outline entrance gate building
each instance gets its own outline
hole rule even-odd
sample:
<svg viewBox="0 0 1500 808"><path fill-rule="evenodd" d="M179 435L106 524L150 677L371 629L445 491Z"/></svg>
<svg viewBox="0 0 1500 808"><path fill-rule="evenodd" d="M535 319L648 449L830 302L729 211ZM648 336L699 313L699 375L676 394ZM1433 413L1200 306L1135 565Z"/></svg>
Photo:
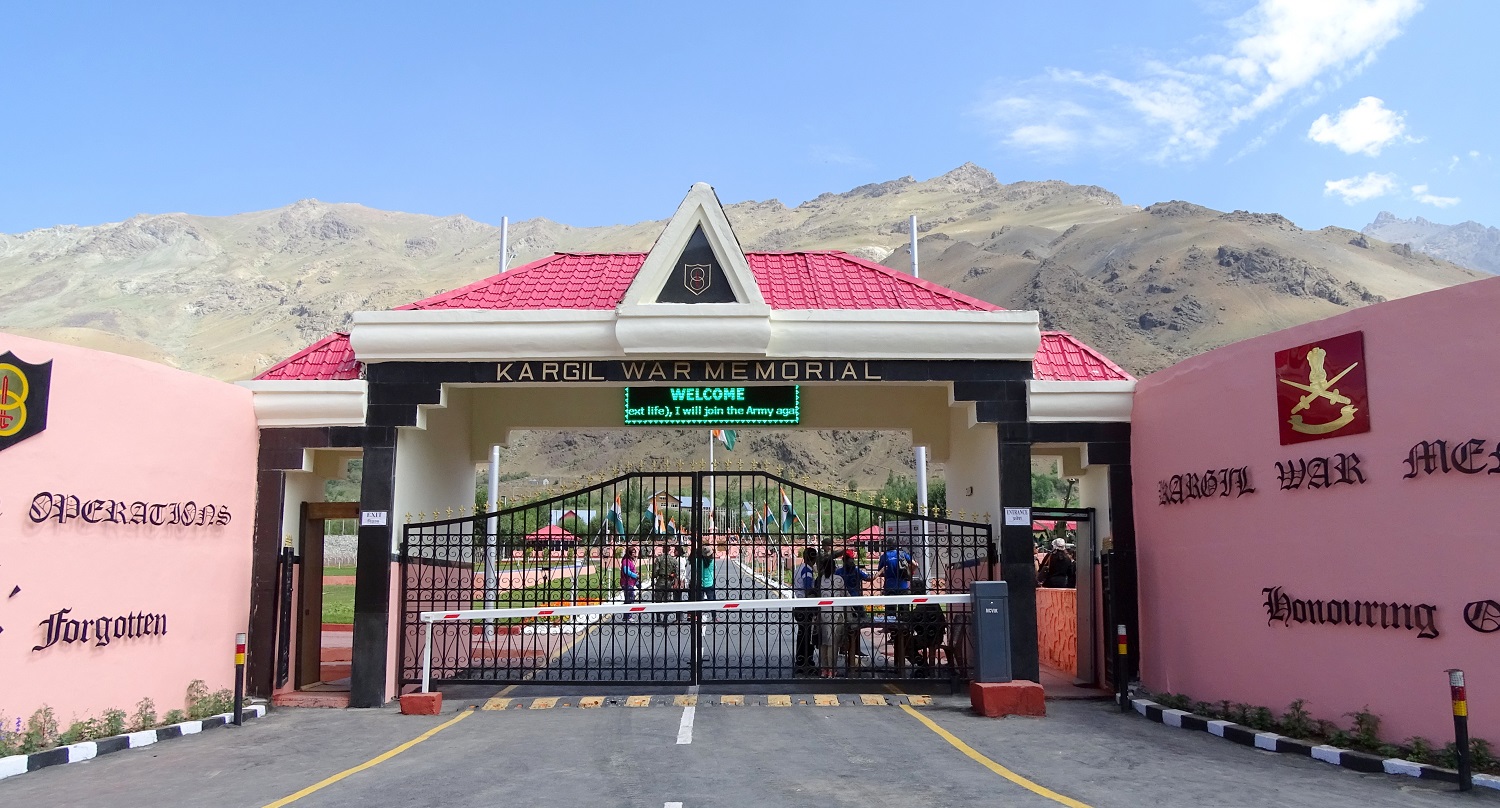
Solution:
<svg viewBox="0 0 1500 808"><path fill-rule="evenodd" d="M487 514L403 525L400 568L402 598L401 685L415 685L422 680L422 611L623 603L621 568L628 548L639 570L641 587L634 593L642 602L739 601L793 597L793 576L806 547L824 557L848 557L858 583L852 592L817 592L820 597L881 593L884 583L877 571L879 557L890 547L915 561L914 576L930 594L966 593L969 581L993 579L999 558L989 525L907 512L812 489L765 471L631 472L573 492ZM738 612L637 615L621 618L556 617L440 623L434 627L431 676L435 682L645 682L780 681L817 676L819 671L797 666L796 619L787 609ZM908 610L844 607L824 611L840 662L830 672L841 677L886 681L931 674L952 680L969 678L968 615L964 608L949 609L932 668L909 666L903 647L912 624Z"/></svg>
<svg viewBox="0 0 1500 808"><path fill-rule="evenodd" d="M863 519L907 543L935 586L952 586L965 563L1010 583L1012 657L1017 678L1038 679L1030 471L1033 452L1061 455L1087 506L1100 512L1114 550L1134 552L1129 517L1129 412L1134 379L1068 334L1040 331L1036 312L1009 311L842 253L744 253L711 188L696 184L648 254L555 255L391 312L355 312L352 333L331 335L245 385L253 389L262 442L248 675L250 692L271 695L278 552L302 502L317 500L338 459L363 457L350 705L381 705L411 683L407 611L457 600L549 598L617 597L609 578L624 544L599 529L618 492L630 546L659 549L663 533L640 532L641 496L673 520L691 548L716 550L719 585L771 595L784 579L788 548L851 541ZM774 388L795 400L794 428L904 431L943 465L949 511L923 514L827 492L766 470L628 474L538 503L472 516L476 465L516 430L619 429L631 422L626 395L705 387L755 391ZM449 679L581 676L646 681L693 676L693 664L668 669L669 655L603 651L584 642L654 642L673 634L644 628L565 632L536 625L474 626L482 641L451 639ZM781 644L787 628L745 619L703 631L709 654L698 675L788 678ZM696 423L752 430L773 425L747 409L719 424L708 414ZM779 520L770 532L746 531L745 504ZM800 519L780 531L782 491ZM518 575L500 578L507 553L523 562ZM566 650L552 639L567 634L579 641ZM478 558L491 548L497 554L493 566ZM552 524L551 511L574 512Z"/></svg>

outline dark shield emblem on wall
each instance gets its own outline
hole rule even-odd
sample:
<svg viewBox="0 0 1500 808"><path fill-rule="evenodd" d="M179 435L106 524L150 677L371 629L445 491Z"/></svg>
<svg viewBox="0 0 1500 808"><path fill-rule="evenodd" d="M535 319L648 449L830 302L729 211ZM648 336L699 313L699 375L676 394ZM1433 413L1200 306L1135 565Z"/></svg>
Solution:
<svg viewBox="0 0 1500 808"><path fill-rule="evenodd" d="M0 356L0 451L41 432L46 428L50 383L51 361L40 364L30 364L22 361L9 351Z"/></svg>
<svg viewBox="0 0 1500 808"><path fill-rule="evenodd" d="M685 287L695 295L702 295L711 285L712 264L683 264L683 282Z"/></svg>
<svg viewBox="0 0 1500 808"><path fill-rule="evenodd" d="M1281 445L1369 432L1371 427L1362 332L1353 332L1277 352L1275 356L1276 370L1276 392Z"/></svg>

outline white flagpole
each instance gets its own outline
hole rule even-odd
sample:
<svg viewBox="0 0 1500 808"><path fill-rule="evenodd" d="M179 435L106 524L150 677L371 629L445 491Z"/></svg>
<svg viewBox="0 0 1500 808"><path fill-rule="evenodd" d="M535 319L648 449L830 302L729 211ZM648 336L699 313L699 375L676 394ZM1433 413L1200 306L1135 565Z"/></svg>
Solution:
<svg viewBox="0 0 1500 808"><path fill-rule="evenodd" d="M709 524L713 525L715 502L715 480L713 473L715 468L714 461L714 432L710 429L709 440ZM699 506L701 510L701 502Z"/></svg>
<svg viewBox="0 0 1500 808"><path fill-rule="evenodd" d="M928 483L927 452L925 446L915 446L916 506L918 520L925 520L928 508ZM927 527L930 523L919 521L924 527L921 536L921 545L922 562L921 574L931 582L932 568L932 560ZM914 278L919 278L917 226L916 216L912 214L909 220L911 269Z"/></svg>

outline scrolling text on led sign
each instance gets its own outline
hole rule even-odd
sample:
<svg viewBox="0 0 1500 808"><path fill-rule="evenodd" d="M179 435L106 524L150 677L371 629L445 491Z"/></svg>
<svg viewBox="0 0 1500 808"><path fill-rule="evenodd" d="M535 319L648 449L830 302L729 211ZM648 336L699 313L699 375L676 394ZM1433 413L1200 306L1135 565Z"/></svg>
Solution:
<svg viewBox="0 0 1500 808"><path fill-rule="evenodd" d="M797 425L800 421L800 392L798 386L680 386L676 387L625 387L624 425L718 426L733 425Z"/></svg>

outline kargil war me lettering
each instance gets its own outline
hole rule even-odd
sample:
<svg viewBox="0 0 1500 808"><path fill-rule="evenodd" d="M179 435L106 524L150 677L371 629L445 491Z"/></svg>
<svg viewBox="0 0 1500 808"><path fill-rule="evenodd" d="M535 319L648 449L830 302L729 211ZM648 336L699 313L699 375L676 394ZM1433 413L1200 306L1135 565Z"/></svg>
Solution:
<svg viewBox="0 0 1500 808"><path fill-rule="evenodd" d="M733 381L880 381L883 377L870 363L839 360L787 360L783 361L652 361L630 362L590 361L579 362L525 361L498 363L496 378L497 382L602 382L649 381L694 382Z"/></svg>
<svg viewBox="0 0 1500 808"><path fill-rule="evenodd" d="M1229 497L1232 493L1237 497L1257 492L1250 482L1249 466L1205 471L1202 475L1191 473L1173 476L1158 483L1159 505L1181 504L1191 500L1215 497Z"/></svg>
<svg viewBox="0 0 1500 808"><path fill-rule="evenodd" d="M154 526L224 526L230 523L232 515L227 506L208 503L200 505L191 500L180 503L159 504L98 499L87 500L71 495L42 492L33 497L28 516L34 524L54 520L61 524L80 519L86 523L147 524Z"/></svg>
<svg viewBox="0 0 1500 808"><path fill-rule="evenodd" d="M101 617L90 620L73 620L66 617L73 609L65 608L54 613L38 625L46 628L45 644L32 647L33 653L51 647L60 641L68 644L93 641L96 647L107 647L112 640L133 639L149 636L164 636L167 632L167 616L163 614L134 613L115 617Z"/></svg>
<svg viewBox="0 0 1500 808"><path fill-rule="evenodd" d="M1435 639L1440 633L1435 622L1436 606L1428 604L1415 605L1380 602L1340 600L1307 600L1290 598L1280 586L1262 589L1266 597L1264 604L1268 615L1268 625L1279 621L1289 627L1293 623L1321 625L1346 625L1399 630L1416 630L1418 638Z"/></svg>
<svg viewBox="0 0 1500 808"><path fill-rule="evenodd" d="M1409 469L1402 479L1410 479L1423 474L1431 475L1440 472L1444 474L1455 472L1471 475L1483 473L1500 474L1500 441L1494 451L1486 453L1487 440L1471 439L1463 442L1455 442L1451 447L1446 440L1422 441L1412 447L1405 462ZM1485 458L1495 459L1496 463L1492 466Z"/></svg>

